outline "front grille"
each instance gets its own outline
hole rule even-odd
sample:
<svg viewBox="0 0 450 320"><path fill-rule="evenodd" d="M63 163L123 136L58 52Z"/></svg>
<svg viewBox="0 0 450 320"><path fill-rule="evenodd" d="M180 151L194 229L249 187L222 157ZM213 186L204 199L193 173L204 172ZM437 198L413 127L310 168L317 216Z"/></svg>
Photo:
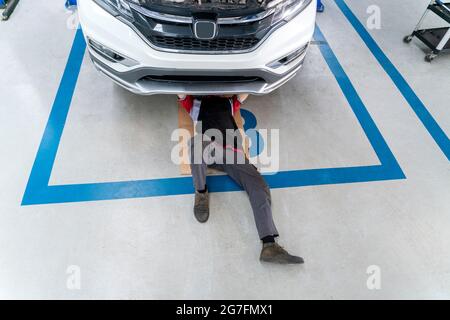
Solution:
<svg viewBox="0 0 450 320"><path fill-rule="evenodd" d="M247 50L255 46L259 41L259 39L254 37L234 38L219 38L211 40L200 40L195 38L185 37L154 36L150 36L149 39L155 45L162 48L179 50L198 51L234 51Z"/></svg>
<svg viewBox="0 0 450 320"><path fill-rule="evenodd" d="M191 16L167 16L156 11L152 11L140 6L134 5L132 10L134 18L133 24L150 43L161 50L174 51L180 51L205 53L224 52L242 52L251 50L257 47L258 43L268 34L272 27L272 16L262 11L263 14L259 19L253 20L252 19L241 22L229 22L219 21L221 18L210 12L196 13ZM217 23L217 32L214 39L209 40L197 38L194 31L194 21L199 18L210 20L216 19Z"/></svg>

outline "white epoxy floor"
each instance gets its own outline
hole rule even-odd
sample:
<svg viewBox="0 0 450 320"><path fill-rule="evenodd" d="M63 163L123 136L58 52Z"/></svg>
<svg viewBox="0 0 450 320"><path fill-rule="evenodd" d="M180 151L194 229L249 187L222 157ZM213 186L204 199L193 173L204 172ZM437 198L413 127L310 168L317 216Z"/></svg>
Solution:
<svg viewBox="0 0 450 320"><path fill-rule="evenodd" d="M397 180L272 189L274 216L281 235L280 243L292 252L304 256L306 264L300 267L261 264L258 259L260 247L249 203L243 192L212 193L211 198L211 217L207 224L198 224L192 214L193 195L188 195L21 206L22 199L76 31L66 26L71 17L61 1L22 0L9 22L0 22L0 298L92 298L247 299L450 298L450 166L447 158L333 0L325 0L326 12L318 15L318 25L407 178ZM130 94L97 73L85 56L50 178L50 185L61 185L178 177L178 168L170 160L172 130L177 127L177 107L174 96L141 97ZM379 165L379 159L317 46L313 45L301 73L284 87L266 97L251 97L244 107L256 116L259 128L280 128L280 170L295 170ZM377 5L381 10L381 29L368 32L406 80L444 131L450 133L449 93L450 55L444 55L430 64L424 62L422 46L416 41L407 46L401 39L412 30L429 1L345 0L353 12L365 25L368 5ZM369 266L379 266L381 273L381 289L369 291L367 284ZM71 278L71 265L80 271L81 288L73 290L66 284Z"/></svg>

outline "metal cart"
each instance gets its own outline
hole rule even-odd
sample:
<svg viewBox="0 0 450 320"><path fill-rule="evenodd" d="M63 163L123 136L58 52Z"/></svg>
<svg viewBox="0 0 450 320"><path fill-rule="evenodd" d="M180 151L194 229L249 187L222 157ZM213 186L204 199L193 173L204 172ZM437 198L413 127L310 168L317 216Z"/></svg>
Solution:
<svg viewBox="0 0 450 320"><path fill-rule="evenodd" d="M441 0L432 0L426 10L412 34L405 37L404 40L405 43L410 43L414 36L420 40L432 50L432 52L428 53L425 58L426 61L430 62L436 58L442 51L450 49L450 27L426 29L419 29L424 21L427 14L431 11L450 24L450 3L445 3Z"/></svg>
<svg viewBox="0 0 450 320"><path fill-rule="evenodd" d="M16 7L19 1L20 0L0 0L0 9L5 9L1 15L0 18L0 20L8 20L10 16Z"/></svg>

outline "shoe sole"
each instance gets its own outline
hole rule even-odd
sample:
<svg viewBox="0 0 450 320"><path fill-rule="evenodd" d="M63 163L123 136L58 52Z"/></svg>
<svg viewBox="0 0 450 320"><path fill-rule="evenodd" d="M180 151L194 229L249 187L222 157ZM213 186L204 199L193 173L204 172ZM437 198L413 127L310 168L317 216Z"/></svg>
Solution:
<svg viewBox="0 0 450 320"><path fill-rule="evenodd" d="M201 223L204 223L208 221L209 217L209 212L207 211L194 211L194 215L197 221ZM205 214L207 215L205 220L203 220L199 219L197 215L203 215Z"/></svg>
<svg viewBox="0 0 450 320"><path fill-rule="evenodd" d="M293 262L280 260L276 259L260 258L261 263L262 262L273 263L284 265L291 264L304 264L304 261L298 262Z"/></svg>

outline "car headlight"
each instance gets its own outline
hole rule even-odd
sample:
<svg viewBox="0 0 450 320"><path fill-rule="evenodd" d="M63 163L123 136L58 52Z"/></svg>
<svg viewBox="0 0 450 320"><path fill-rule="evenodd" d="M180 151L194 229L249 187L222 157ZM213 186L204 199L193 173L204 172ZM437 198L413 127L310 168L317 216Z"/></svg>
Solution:
<svg viewBox="0 0 450 320"><path fill-rule="evenodd" d="M271 0L267 5L267 10L274 10L272 21L272 24L275 24L283 20L288 21L292 19L307 7L313 0Z"/></svg>
<svg viewBox="0 0 450 320"><path fill-rule="evenodd" d="M133 19L133 15L130 8L129 2L133 2L134 3L139 4L139 0L92 0L95 2L103 8L115 16L122 16L128 19Z"/></svg>

